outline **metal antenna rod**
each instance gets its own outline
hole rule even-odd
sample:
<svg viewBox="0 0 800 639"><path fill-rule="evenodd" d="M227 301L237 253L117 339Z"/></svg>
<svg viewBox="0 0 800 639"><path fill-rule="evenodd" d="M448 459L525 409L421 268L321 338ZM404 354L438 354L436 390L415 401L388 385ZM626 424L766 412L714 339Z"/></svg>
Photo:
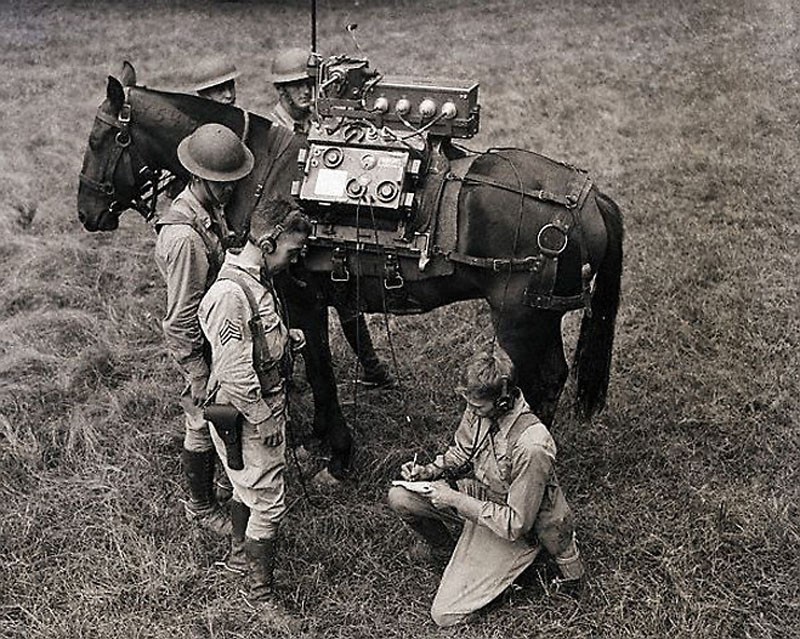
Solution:
<svg viewBox="0 0 800 639"><path fill-rule="evenodd" d="M317 52L317 4L316 0L311 0L311 38L312 52L315 53Z"/></svg>

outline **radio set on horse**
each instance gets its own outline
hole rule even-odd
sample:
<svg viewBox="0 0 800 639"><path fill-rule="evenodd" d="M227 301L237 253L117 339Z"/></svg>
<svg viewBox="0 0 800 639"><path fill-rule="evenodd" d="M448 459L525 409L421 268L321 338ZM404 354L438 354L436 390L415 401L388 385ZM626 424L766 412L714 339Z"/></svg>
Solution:
<svg viewBox="0 0 800 639"><path fill-rule="evenodd" d="M484 156L453 146L451 138L471 138L479 129L478 84L388 77L370 68L367 60L338 56L311 64L308 72L316 78L316 119L308 135L308 145L297 155L302 177L292 184L292 194L299 197L316 222L306 262L310 270L327 271L334 282L347 282L352 274L382 277L385 289L394 292L389 298L392 312L411 312L428 310L396 292L409 280L421 280L451 274L456 263L503 272L525 271L530 274L523 302L535 308L567 310L583 307L591 313L590 296L591 268L579 214L593 187L586 173L535 154L511 149L489 151L517 170L500 178ZM536 251L519 257L466 252L459 245L459 234L470 228L470 220L458 217L459 201L463 187L497 189L537 202L517 205L525 219L518 219L519 230L536 236ZM579 289L568 295L554 294L559 258L571 240L577 244L581 261Z"/></svg>

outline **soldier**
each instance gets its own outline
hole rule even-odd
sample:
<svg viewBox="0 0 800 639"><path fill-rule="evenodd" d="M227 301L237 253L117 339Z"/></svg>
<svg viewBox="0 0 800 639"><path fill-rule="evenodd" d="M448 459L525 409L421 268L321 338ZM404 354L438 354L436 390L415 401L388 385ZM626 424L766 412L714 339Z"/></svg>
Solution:
<svg viewBox="0 0 800 639"><path fill-rule="evenodd" d="M213 493L214 468L216 454L207 423L203 418L200 408L205 399L208 376L207 345L201 332L197 311L202 296L214 280L224 257L223 240L227 234L224 207L231 195L237 181L250 173L254 163L253 155L231 129L219 124L207 124L200 127L181 142L178 148L178 159L191 176L189 184L175 199L168 210L155 224L158 235L155 246L155 260L167 287L167 309L162 325L169 351L182 370L186 383L181 399L185 414L185 431L182 455L183 469L189 485L190 499L184 504L187 518L223 536L230 533L230 523L217 503Z"/></svg>
<svg viewBox="0 0 800 639"><path fill-rule="evenodd" d="M279 52L275 57L272 64L272 81L280 99L274 106L268 118L299 134L307 134L310 130L313 101L314 80L308 73L309 51L299 48L291 48ZM396 384L395 380L384 363L380 361L375 351L364 315L358 309L358 301L352 286L347 284L336 298L330 301L336 310L346 340L357 355L363 371L357 381L367 389L390 388Z"/></svg>
<svg viewBox="0 0 800 639"><path fill-rule="evenodd" d="M195 83L193 89L202 97L222 103L233 105L236 101L236 91L235 80L239 75L235 65L223 57L219 56L207 59L200 63L195 71Z"/></svg>
<svg viewBox="0 0 800 639"><path fill-rule="evenodd" d="M313 100L314 80L308 73L309 51L299 48L290 48L282 51L275 56L272 65L272 82L278 94L279 98L268 117L273 121L278 123L296 133L307 134L310 128Z"/></svg>
<svg viewBox="0 0 800 639"><path fill-rule="evenodd" d="M461 535L445 570L431 609L433 620L442 627L459 623L500 595L533 561L542 546L554 557L561 574L556 583L567 591L576 591L582 583L584 569L574 538L573 517L555 475L556 446L548 430L533 413L517 388L512 385L514 370L510 359L503 350L476 354L467 364L464 387L460 391L468 406L455 433L454 444L428 464L420 465L413 461L406 462L401 469L403 480L434 482L391 487L388 497L390 506L426 543L414 553L419 557L440 558L450 556L453 539L446 524L463 524ZM445 476L456 488L444 481L433 481Z"/></svg>
<svg viewBox="0 0 800 639"><path fill-rule="evenodd" d="M223 57L217 56L202 61L195 70L192 89L201 97L225 104L234 105L236 101L236 91L235 80L239 75L235 65ZM186 181L178 176L174 176L168 185L165 191L168 197L175 198L186 186Z"/></svg>
<svg viewBox="0 0 800 639"><path fill-rule="evenodd" d="M299 258L311 229L309 219L289 199L278 199L254 210L247 244L241 249L229 249L216 281L202 300L199 310L200 324L211 345L212 361L208 395L218 403L231 405L244 417L241 436L243 470L234 470L227 464L225 444L214 430L212 437L234 487L231 503L232 530L231 552L226 565L233 570L247 571L249 581L246 600L251 607L262 609L273 623L284 623L285 613L273 598L273 575L276 553L276 536L285 511L284 490L285 448L287 413L287 377L291 366L286 360L306 343L302 331L287 328L272 282L272 275L285 269Z"/></svg>

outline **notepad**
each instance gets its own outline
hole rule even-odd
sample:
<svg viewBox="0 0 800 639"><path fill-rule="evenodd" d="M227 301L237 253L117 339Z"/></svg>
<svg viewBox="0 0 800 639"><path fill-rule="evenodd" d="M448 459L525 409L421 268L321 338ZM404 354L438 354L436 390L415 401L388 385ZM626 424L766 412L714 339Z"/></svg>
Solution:
<svg viewBox="0 0 800 639"><path fill-rule="evenodd" d="M392 483L393 486L400 486L412 492L422 494L426 494L432 492L432 486L431 482L425 481L415 481L393 480Z"/></svg>

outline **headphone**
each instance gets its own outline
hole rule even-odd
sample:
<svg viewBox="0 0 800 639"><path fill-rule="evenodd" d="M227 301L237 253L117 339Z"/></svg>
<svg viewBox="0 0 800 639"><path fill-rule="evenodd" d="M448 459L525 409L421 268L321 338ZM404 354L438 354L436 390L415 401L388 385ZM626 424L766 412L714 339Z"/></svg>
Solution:
<svg viewBox="0 0 800 639"><path fill-rule="evenodd" d="M504 413L510 410L513 406L517 395L509 389L509 376L502 376L502 388L499 396L494 401L494 410L499 413Z"/></svg>
<svg viewBox="0 0 800 639"><path fill-rule="evenodd" d="M285 230L281 224L276 224L272 231L258 240L256 243L262 251L268 254L274 253L277 248L277 241L279 237Z"/></svg>

